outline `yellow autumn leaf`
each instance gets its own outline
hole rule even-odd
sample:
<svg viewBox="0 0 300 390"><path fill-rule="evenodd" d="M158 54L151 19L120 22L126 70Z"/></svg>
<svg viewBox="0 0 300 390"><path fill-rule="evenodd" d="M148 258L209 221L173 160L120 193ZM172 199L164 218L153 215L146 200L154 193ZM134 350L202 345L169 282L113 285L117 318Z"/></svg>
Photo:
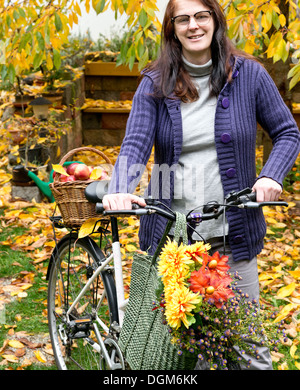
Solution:
<svg viewBox="0 0 300 390"><path fill-rule="evenodd" d="M296 367L300 370L300 363L296 361L294 363Z"/></svg>
<svg viewBox="0 0 300 390"><path fill-rule="evenodd" d="M47 362L47 360L43 354L43 353L38 350L36 351L34 351L34 353L36 357L40 362L45 363Z"/></svg>
<svg viewBox="0 0 300 390"><path fill-rule="evenodd" d="M14 363L18 363L19 360L18 359L15 355L11 354L4 354L1 356L9 362Z"/></svg>
<svg viewBox="0 0 300 390"><path fill-rule="evenodd" d="M292 294L296 287L296 283L294 282L293 282L288 285L281 288L279 290L277 294L277 297L282 298L286 297Z"/></svg>
<svg viewBox="0 0 300 390"><path fill-rule="evenodd" d="M130 244L127 244L125 247L127 251L132 252L137 250L137 249L134 245Z"/></svg>
<svg viewBox="0 0 300 390"><path fill-rule="evenodd" d="M81 10L79 4L78 6L78 1L77 3L76 1L75 6L74 8L76 13L80 16L81 16Z"/></svg>
<svg viewBox="0 0 300 390"><path fill-rule="evenodd" d="M266 33L271 28L272 24L272 13L270 13L269 11L262 15L261 24L264 29L264 31L262 32Z"/></svg>
<svg viewBox="0 0 300 390"><path fill-rule="evenodd" d="M271 279L275 279L281 277L281 274L277 273L266 272L262 272L259 276L259 281L261 281Z"/></svg>
<svg viewBox="0 0 300 390"><path fill-rule="evenodd" d="M20 348L24 348L25 346L24 344L17 340L9 340L8 345L12 347L12 348L16 348L16 349Z"/></svg>
<svg viewBox="0 0 300 390"><path fill-rule="evenodd" d="M87 14L89 14L90 10L90 1L88 0L85 1L85 6Z"/></svg>
<svg viewBox="0 0 300 390"><path fill-rule="evenodd" d="M90 175L90 179L92 180L96 180L100 178L102 174L103 170L103 169L99 167L95 167L97 168L94 168Z"/></svg>
<svg viewBox="0 0 300 390"><path fill-rule="evenodd" d="M19 314L18 313L15 317L15 318L17 321L21 321L22 320L22 316Z"/></svg>
<svg viewBox="0 0 300 390"><path fill-rule="evenodd" d="M129 217L127 221L127 223L131 226L133 226L137 224L138 222L138 220L132 217Z"/></svg>
<svg viewBox="0 0 300 390"><path fill-rule="evenodd" d="M279 313L275 320L274 321L275 323L279 322L285 318L297 305L291 303L287 305L279 312Z"/></svg>
<svg viewBox="0 0 300 390"><path fill-rule="evenodd" d="M65 171L64 167L58 164L53 164L52 167L54 171L63 175L68 176L70 175Z"/></svg>
<svg viewBox="0 0 300 390"><path fill-rule="evenodd" d="M300 357L295 354L297 350L297 346L294 344L293 344L290 349L290 354L293 359L297 359Z"/></svg>
<svg viewBox="0 0 300 390"><path fill-rule="evenodd" d="M90 234L91 234L95 227L95 225L99 220L99 218L97 217L93 218L91 218L85 221L82 225L79 231L78 238L82 238Z"/></svg>
<svg viewBox="0 0 300 390"><path fill-rule="evenodd" d="M300 279L300 270L296 270L294 271L287 271L296 279Z"/></svg>
<svg viewBox="0 0 300 390"><path fill-rule="evenodd" d="M286 224L285 223L281 223L279 222L275 224L274 227L277 228L285 228L286 226Z"/></svg>
<svg viewBox="0 0 300 390"><path fill-rule="evenodd" d="M279 20L282 27L284 27L286 24L286 19L285 15L281 14L279 16Z"/></svg>
<svg viewBox="0 0 300 390"><path fill-rule="evenodd" d="M30 283L24 283L24 285L23 283L21 287L20 285L20 289L24 291L25 290L26 290L34 285Z"/></svg>
<svg viewBox="0 0 300 390"><path fill-rule="evenodd" d="M266 231L267 235L273 235L276 233L271 230L272 229L267 228L267 233Z"/></svg>
<svg viewBox="0 0 300 390"><path fill-rule="evenodd" d="M273 225L277 224L277 220L271 217L267 217L269 218L266 218L266 221L271 224L275 224Z"/></svg>

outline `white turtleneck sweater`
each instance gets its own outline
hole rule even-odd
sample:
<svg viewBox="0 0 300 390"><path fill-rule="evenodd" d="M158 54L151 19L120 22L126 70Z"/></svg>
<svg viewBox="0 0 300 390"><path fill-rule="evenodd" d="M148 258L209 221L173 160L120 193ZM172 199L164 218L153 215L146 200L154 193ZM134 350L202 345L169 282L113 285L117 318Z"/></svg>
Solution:
<svg viewBox="0 0 300 390"><path fill-rule="evenodd" d="M224 199L223 187L222 186L215 144L214 131L214 126L217 98L210 93L210 87L209 80L212 68L212 60L203 65L195 65L189 62L183 57L184 65L189 72L198 90L199 98L197 101L190 103L181 103L181 109L183 129L183 142L182 151L176 171L174 187L174 199L172 203L172 210L186 214L192 209L214 200L222 203ZM223 219L221 216L218 220L204 221L196 228L204 239L222 236L224 232L223 225ZM228 226L225 222L225 234L228 234ZM194 233L193 238L199 240L199 235ZM197 211L201 211L200 207Z"/></svg>

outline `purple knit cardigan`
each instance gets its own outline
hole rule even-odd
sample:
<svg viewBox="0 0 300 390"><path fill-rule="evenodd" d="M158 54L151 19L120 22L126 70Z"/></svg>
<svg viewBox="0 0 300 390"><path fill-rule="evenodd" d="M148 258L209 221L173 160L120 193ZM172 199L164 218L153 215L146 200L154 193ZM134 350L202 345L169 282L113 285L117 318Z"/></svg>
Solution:
<svg viewBox="0 0 300 390"><path fill-rule="evenodd" d="M237 57L233 69L233 81L225 84L218 98L215 120L215 140L224 194L252 186L257 178L255 158L257 122L269 133L273 143L273 148L268 160L258 177L269 177L281 184L284 178L294 164L300 149L300 140L299 131L290 111L283 101L272 79L263 67L255 61ZM109 192L133 192L137 184L137 175L131 176L130 167L134 164L146 165L154 145L155 164L171 166L178 163L182 145L182 123L179 99L155 98L153 94L157 73L153 72L145 74L134 96L132 108L127 124L126 134L115 166ZM229 242L235 261L251 259L262 250L266 227L262 210L242 210L233 208L226 213L229 226ZM157 215L153 215L141 217L139 235L141 249L153 254L163 234L167 220ZM174 175L168 183L162 182L157 173L152 172L151 183L154 179L161 191L167 185L170 192L170 199L160 199L170 207L174 188Z"/></svg>

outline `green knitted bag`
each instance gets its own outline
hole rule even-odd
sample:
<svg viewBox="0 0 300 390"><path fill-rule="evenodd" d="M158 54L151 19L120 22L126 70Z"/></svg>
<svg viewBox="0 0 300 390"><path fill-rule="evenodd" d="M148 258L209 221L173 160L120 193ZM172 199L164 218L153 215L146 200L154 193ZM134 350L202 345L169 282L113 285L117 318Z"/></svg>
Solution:
<svg viewBox="0 0 300 390"><path fill-rule="evenodd" d="M139 254L135 254L132 267L129 299L119 340L119 345L129 365L132 370L178 370L193 369L198 358L185 354L179 355L176 345L172 344L168 326L163 323L163 315L160 310L153 310L153 301L156 301L156 290L158 287L158 278L156 266L156 261L172 225L172 220L168 225L160 242L154 256ZM186 219L184 215L177 213L176 220L174 240L178 241L181 235L185 244L187 242L186 227Z"/></svg>

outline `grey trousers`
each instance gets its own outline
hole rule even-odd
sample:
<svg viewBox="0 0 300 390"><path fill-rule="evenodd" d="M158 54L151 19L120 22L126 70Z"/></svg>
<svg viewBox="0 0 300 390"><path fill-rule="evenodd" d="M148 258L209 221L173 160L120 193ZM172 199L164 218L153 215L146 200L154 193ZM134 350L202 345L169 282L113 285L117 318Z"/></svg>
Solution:
<svg viewBox="0 0 300 390"><path fill-rule="evenodd" d="M249 293L249 299L255 298L258 302L259 296L259 286L257 264L257 259L256 257L249 261L249 260L234 262L232 256L231 249L227 243L225 246L225 253L229 258L228 263L231 268L230 273L238 272L242 279L237 281L238 287L245 293ZM243 370L273 370L271 356L268 348L260 346L257 346L260 358L256 359L246 354L243 354L243 358L250 359L252 363L249 369L242 362L239 367ZM219 251L220 255L224 254L223 238L215 239L208 241L211 245L212 253ZM209 367L207 362L198 362L195 368L197 370L207 370ZM250 345L254 344L253 340L246 340ZM239 349L235 348L236 353L239 355Z"/></svg>

